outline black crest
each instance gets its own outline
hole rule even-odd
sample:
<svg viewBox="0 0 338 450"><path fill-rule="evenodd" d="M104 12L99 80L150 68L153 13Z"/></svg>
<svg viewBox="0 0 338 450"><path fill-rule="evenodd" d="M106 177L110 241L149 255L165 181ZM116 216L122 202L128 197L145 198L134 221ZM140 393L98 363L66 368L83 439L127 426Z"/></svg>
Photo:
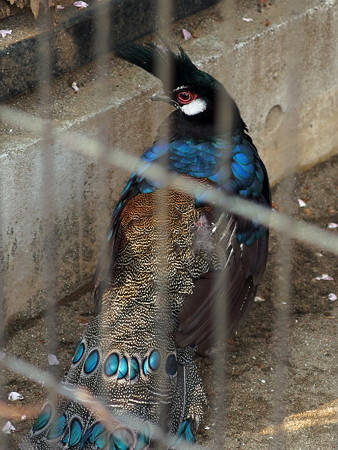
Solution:
<svg viewBox="0 0 338 450"><path fill-rule="evenodd" d="M129 44L120 48L116 51L116 55L140 67L160 79L163 85L164 90L168 92L180 86L192 85L197 87L213 89L218 89L223 86L210 75L198 69L193 63L185 52L181 46L177 55L170 50L154 44L141 45L133 44Z"/></svg>

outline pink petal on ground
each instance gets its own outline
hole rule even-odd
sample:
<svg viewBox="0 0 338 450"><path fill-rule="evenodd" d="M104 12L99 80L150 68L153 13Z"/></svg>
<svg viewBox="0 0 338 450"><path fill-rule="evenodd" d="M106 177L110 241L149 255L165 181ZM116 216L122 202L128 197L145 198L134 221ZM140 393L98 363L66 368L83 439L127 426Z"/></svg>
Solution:
<svg viewBox="0 0 338 450"><path fill-rule="evenodd" d="M0 33L1 37L6 37L4 36L8 35L12 34L12 30L8 30L2 29L4 30L0 30Z"/></svg>
<svg viewBox="0 0 338 450"><path fill-rule="evenodd" d="M191 33L187 30L186 29L182 29L182 32L184 40L188 40L192 38L192 37Z"/></svg>
<svg viewBox="0 0 338 450"><path fill-rule="evenodd" d="M87 8L89 5L85 2L81 0L79 0L74 2L73 1L73 6L77 7L78 8Z"/></svg>
<svg viewBox="0 0 338 450"><path fill-rule="evenodd" d="M300 207L305 207L306 205L306 204L302 199L298 199L299 208Z"/></svg>
<svg viewBox="0 0 338 450"><path fill-rule="evenodd" d="M79 87L78 87L76 82L73 82L71 88L72 86L72 89L76 92L80 91L79 90Z"/></svg>
<svg viewBox="0 0 338 450"><path fill-rule="evenodd" d="M65 7L59 4L57 5L56 6L57 11L58 10L62 10L66 8Z"/></svg>
<svg viewBox="0 0 338 450"><path fill-rule="evenodd" d="M333 279L332 277L327 274L323 274L315 278L317 280L321 280L332 281Z"/></svg>
<svg viewBox="0 0 338 450"><path fill-rule="evenodd" d="M21 400L24 398L22 395L17 392L13 391L8 394L8 400L12 401Z"/></svg>
<svg viewBox="0 0 338 450"><path fill-rule="evenodd" d="M337 295L333 294L335 293L331 293L329 294L328 295L328 299L331 301L336 301L337 299Z"/></svg>
<svg viewBox="0 0 338 450"><path fill-rule="evenodd" d="M48 354L48 361L49 365L58 365L59 363L59 361L56 356L52 354Z"/></svg>
<svg viewBox="0 0 338 450"><path fill-rule="evenodd" d="M329 223L327 226L328 228L333 229L338 228L338 224L336 223Z"/></svg>
<svg viewBox="0 0 338 450"><path fill-rule="evenodd" d="M7 421L5 425L3 426L2 431L2 432L6 434L11 434L14 430L15 432L15 428L10 421Z"/></svg>

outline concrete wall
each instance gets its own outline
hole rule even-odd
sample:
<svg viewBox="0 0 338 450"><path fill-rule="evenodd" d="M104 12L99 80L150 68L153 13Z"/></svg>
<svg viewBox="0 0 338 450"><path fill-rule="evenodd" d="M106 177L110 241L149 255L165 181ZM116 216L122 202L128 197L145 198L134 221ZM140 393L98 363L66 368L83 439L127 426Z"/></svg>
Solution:
<svg viewBox="0 0 338 450"><path fill-rule="evenodd" d="M296 164L296 169L304 169L329 156L338 149L337 124L337 99L338 95L336 38L337 34L337 7L334 1L313 1L298 2L298 11L292 11L293 1L285 2L290 6L279 15L276 13L270 26L257 26L257 21L263 21L263 16L254 11L254 23L244 23L240 16L232 18L230 38L226 28L229 23L220 21L219 10L212 9L200 14L207 25L200 29L198 38L186 43L185 48L195 62L223 82L239 104L242 115L268 168L272 182L279 180ZM101 165L56 143L49 146L16 124L1 123L0 171L1 203L1 287L7 319L18 315L32 316L42 310L51 296L61 298L75 291L90 281L112 207L118 197L127 175L119 170ZM53 119L59 127L97 138L113 148L123 149L134 154L140 154L154 138L157 127L168 111L167 107L150 101L149 96L160 89L159 83L146 73L123 62L113 58L102 78L98 79L93 64L53 81L51 106ZM9 105L35 115L41 115L37 94L33 93L13 100ZM81 87L76 95L69 86L76 80Z"/></svg>

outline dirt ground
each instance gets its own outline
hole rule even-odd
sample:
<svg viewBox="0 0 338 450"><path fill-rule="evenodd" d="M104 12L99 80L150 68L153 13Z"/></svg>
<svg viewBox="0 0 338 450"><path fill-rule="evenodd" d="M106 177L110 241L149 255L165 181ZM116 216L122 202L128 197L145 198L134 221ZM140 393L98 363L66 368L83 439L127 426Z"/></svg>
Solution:
<svg viewBox="0 0 338 450"><path fill-rule="evenodd" d="M225 373L226 387L212 376L213 360L199 357L199 365L209 397L209 406L198 436L198 442L209 448L224 448L231 449L243 447L255 449L281 448L292 449L335 449L337 444L338 403L337 396L337 327L338 301L330 301L327 296L331 293L338 295L338 270L337 257L327 252L298 243L292 243L291 292L290 300L281 297L278 288L287 284L279 260L279 246L276 233L272 232L268 267L259 292L262 301L255 303L247 320L228 342ZM331 159L296 177L292 201L295 217L317 225L326 230L329 222L338 222L338 155ZM58 357L60 363L57 368L60 377L67 371L74 346L84 330L91 314L92 307L89 293L78 298L62 301L58 309L57 323ZM40 318L26 322L14 324L9 333L6 351L25 359L41 368L48 369L44 318ZM41 386L13 373L7 372L7 382L3 389L3 398L6 399L9 392L17 390L25 399L16 402L20 415L27 414L26 406L41 402L46 394ZM32 425L32 419L12 420L15 430L2 444L1 448L17 449L19 441ZM272 426L281 408L285 410L286 419L279 434ZM285 187L280 184L273 190L273 198L277 209ZM333 281L318 280L314 278L326 273L332 277ZM298 197L306 201L306 207L298 208ZM225 400L222 404L219 400L225 391ZM338 228L330 231L338 236ZM278 336L278 329L282 329L282 334ZM287 320L281 323L286 313ZM1 420L1 429L6 421ZM279 240L283 247L283 237Z"/></svg>

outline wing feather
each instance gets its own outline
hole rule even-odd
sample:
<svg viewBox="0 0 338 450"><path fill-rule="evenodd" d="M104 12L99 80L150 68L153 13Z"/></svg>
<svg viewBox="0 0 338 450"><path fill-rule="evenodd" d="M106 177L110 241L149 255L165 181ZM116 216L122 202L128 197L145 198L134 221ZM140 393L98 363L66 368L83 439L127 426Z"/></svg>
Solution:
<svg viewBox="0 0 338 450"><path fill-rule="evenodd" d="M186 297L178 317L179 325L176 335L176 343L180 346L196 345L201 353L206 353L210 352L214 344L215 317L216 313L215 301L226 301L226 317L224 318L225 334L229 335L241 320L245 318L254 300L258 285L265 268L267 257L268 232L250 246L240 244L236 238L236 230L240 225L242 219L230 216L226 225L227 234L222 241L227 255L224 266L221 270L210 271L195 282L193 293Z"/></svg>

